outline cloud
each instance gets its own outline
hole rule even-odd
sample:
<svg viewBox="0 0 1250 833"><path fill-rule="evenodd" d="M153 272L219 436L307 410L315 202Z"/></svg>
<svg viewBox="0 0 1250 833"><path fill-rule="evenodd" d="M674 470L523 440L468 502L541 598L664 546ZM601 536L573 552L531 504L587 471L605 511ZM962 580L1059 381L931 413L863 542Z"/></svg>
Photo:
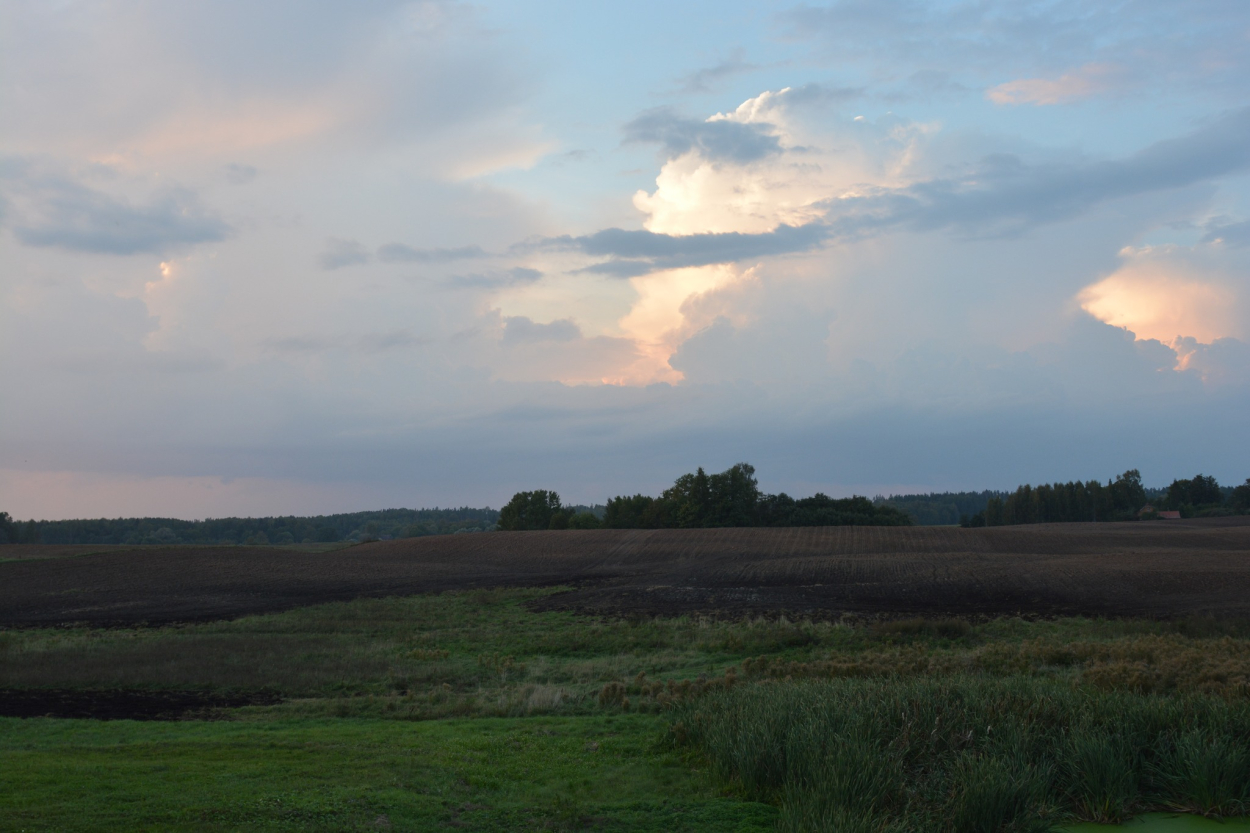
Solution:
<svg viewBox="0 0 1250 833"><path fill-rule="evenodd" d="M1232 223L1222 223L1209 226L1209 231L1203 238L1203 242L1212 243L1221 243L1229 246L1238 247L1250 246L1250 220Z"/></svg>
<svg viewBox="0 0 1250 833"><path fill-rule="evenodd" d="M587 266L576 270L577 274L595 274L613 278L626 279L646 275L656 270L656 266L653 262L646 260L609 260Z"/></svg>
<svg viewBox="0 0 1250 833"><path fill-rule="evenodd" d="M681 117L669 108L657 108L645 112L624 126L625 142L658 143L670 158L696 151L704 158L715 161L728 161L741 164L765 158L780 152L781 147L777 136L771 134L767 124L749 124L724 118L718 119L700 120Z"/></svg>
<svg viewBox="0 0 1250 833"><path fill-rule="evenodd" d="M363 354L373 354L428 345L433 342L432 338L417 335L405 330L349 335L321 335L277 337L266 339L261 344L268 350L279 353L294 354L315 354L330 351L344 351Z"/></svg>
<svg viewBox="0 0 1250 833"><path fill-rule="evenodd" d="M1250 343L1232 338L1218 338L1207 344L1191 337L1175 339L1170 346L1178 355L1177 369L1195 373L1211 386L1250 385Z"/></svg>
<svg viewBox="0 0 1250 833"><path fill-rule="evenodd" d="M1067 73L1056 79L1033 78L1015 80L995 86L986 91L986 98L997 104L1008 105L1026 104L1043 105L1056 105L1084 99L1115 89L1120 73L1119 68L1109 64L1090 63L1071 73Z"/></svg>
<svg viewBox="0 0 1250 833"><path fill-rule="evenodd" d="M505 344L528 343L549 341L558 342L569 342L581 338L581 331L571 319L561 319L545 324L537 323L524 316L503 317L504 334L501 341Z"/></svg>
<svg viewBox="0 0 1250 833"><path fill-rule="evenodd" d="M703 68L684 76L678 80L678 88L680 92L692 94L710 92L722 81L732 76L760 69L760 65L747 62L745 49L737 47L730 54L728 58L712 66Z"/></svg>
<svg viewBox="0 0 1250 833"><path fill-rule="evenodd" d="M216 214L203 206L195 192L185 188L166 188L144 203L135 204L124 198L112 196L61 174L39 172L20 162L0 170L0 178L8 181L11 216L1 218L10 224L17 239L28 246L56 248L79 252L119 255L146 253L158 254L225 239L231 231L230 226Z"/></svg>
<svg viewBox="0 0 1250 833"><path fill-rule="evenodd" d="M870 189L863 195L829 200L824 204L829 210L829 222L840 235L862 234L901 225L920 230L960 227L985 233L1015 233L1045 223L1071 219L1106 201L1184 187L1250 168L1250 108L1239 108L1216 118L1187 135L1154 143L1124 159L1067 163L1030 164L1010 155L989 156L962 177L922 180L903 187Z"/></svg>
<svg viewBox="0 0 1250 833"><path fill-rule="evenodd" d="M378 260L385 263L439 263L465 259L483 258L489 256L480 246L475 245L453 248L417 249L400 243L390 243L379 247L377 254Z"/></svg>
<svg viewBox="0 0 1250 833"><path fill-rule="evenodd" d="M542 271L526 267L518 266L502 271L452 276L448 281L448 285L457 288L494 289L535 283L543 277Z"/></svg>
<svg viewBox="0 0 1250 833"><path fill-rule="evenodd" d="M703 233L763 233L782 225L805 226L821 218L829 210L819 203L833 196L863 193L865 182L871 187L888 187L907 181L903 176L927 127L888 115L873 122L850 119L823 105L833 93L826 88L812 86L763 92L730 111L712 115L706 123L765 129L776 141L776 152L762 155L740 154L739 158L713 157L700 148L669 158L657 176L654 192L636 191L633 205L647 216L644 225L649 231L680 235Z"/></svg>
<svg viewBox="0 0 1250 833"><path fill-rule="evenodd" d="M840 68L859 65L866 74L889 78L916 71L937 71L986 79L1006 72L1040 82L1031 91L1045 94L1047 79L1081 62L1117 65L1154 95L1194 86L1222 89L1238 101L1250 60L1245 46L1246 16L1244 7L1226 0L1197 0L1179 5L1169 0L1126 0L1118 3L1091 4L1075 0L1047 2L992 3L972 0L944 3L904 0L887 4L861 0L838 0L828 3L798 5L777 17L789 38L814 42L826 60Z"/></svg>
<svg viewBox="0 0 1250 833"><path fill-rule="evenodd" d="M258 170L255 166L238 163L232 163L225 166L224 171L227 180L232 184L240 185L247 184L253 181L258 174Z"/></svg>
<svg viewBox="0 0 1250 833"><path fill-rule="evenodd" d="M1153 339L1169 345L1184 337L1209 344L1219 339L1246 335L1248 321L1242 295L1250 286L1240 287L1203 260L1206 253L1180 247L1170 246L1123 250L1123 266L1109 276L1083 289L1076 297L1081 308L1099 320L1134 333L1138 339Z"/></svg>
<svg viewBox="0 0 1250 833"><path fill-rule="evenodd" d="M754 234L741 233L670 235L641 230L606 229L587 236L549 238L525 244L524 248L541 248L574 250L593 257L609 257L613 260L586 267L581 271L617 277L633 277L658 270L727 263L808 251L820 246L828 236L828 230L819 223L797 227L782 225L769 232Z"/></svg>
<svg viewBox="0 0 1250 833"><path fill-rule="evenodd" d="M344 267L364 264L368 262L371 256L368 250L357 241L332 238L326 243L326 250L318 256L318 261L324 270L336 270Z"/></svg>
<svg viewBox="0 0 1250 833"><path fill-rule="evenodd" d="M84 0L62 10L20 0L0 10L0 97L6 117L5 147L82 158L112 158L167 170L187 161L218 167L264 155L280 163L304 153L335 153L345 147L408 150L410 162L428 175L450 180L532 163L551 146L520 106L536 88L537 72L522 41L481 23L488 10L440 0L374 0L361 4L311 8L292 0L275 0L263 10L237 0L183 2L174 6ZM278 176L281 163L264 166Z"/></svg>

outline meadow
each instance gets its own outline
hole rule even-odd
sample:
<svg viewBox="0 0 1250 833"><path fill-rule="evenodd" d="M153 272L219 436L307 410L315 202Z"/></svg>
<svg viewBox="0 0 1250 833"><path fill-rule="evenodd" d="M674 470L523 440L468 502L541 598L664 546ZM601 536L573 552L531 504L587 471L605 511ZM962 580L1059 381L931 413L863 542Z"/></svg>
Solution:
<svg viewBox="0 0 1250 833"><path fill-rule="evenodd" d="M7 830L681 830L1037 830L1081 820L1116 820L1153 810L1180 809L1224 816L1244 813L1250 774L1250 631L1228 620L962 619L819 620L770 617L653 616L595 617L543 607L566 587L485 589L328 603L230 620L147 627L14 628L0 633L0 712L45 691L52 716L0 719L0 828ZM165 711L135 711L138 721L56 718L55 711L116 717L124 694L164 694Z"/></svg>

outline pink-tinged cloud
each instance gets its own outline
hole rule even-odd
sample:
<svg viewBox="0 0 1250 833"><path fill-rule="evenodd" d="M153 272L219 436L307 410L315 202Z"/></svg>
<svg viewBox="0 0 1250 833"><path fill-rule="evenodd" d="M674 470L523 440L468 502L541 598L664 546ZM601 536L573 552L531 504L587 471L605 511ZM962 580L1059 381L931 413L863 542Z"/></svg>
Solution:
<svg viewBox="0 0 1250 833"><path fill-rule="evenodd" d="M1107 324L1128 329L1140 339L1154 339L1167 344L1185 338L1207 344L1222 338L1242 338L1246 335L1240 297L1235 284L1229 284L1227 277L1188 260L1186 251L1176 247L1124 249L1126 263L1113 274L1081 291L1076 298L1082 309Z"/></svg>
<svg viewBox="0 0 1250 833"><path fill-rule="evenodd" d="M1116 67L1110 64L1090 63L1072 73L1066 74L1056 79L1036 78L1014 80L991 88L985 93L988 99L997 104L1008 105L1031 104L1040 106L1062 104L1091 97L1112 89L1116 84L1118 72Z"/></svg>

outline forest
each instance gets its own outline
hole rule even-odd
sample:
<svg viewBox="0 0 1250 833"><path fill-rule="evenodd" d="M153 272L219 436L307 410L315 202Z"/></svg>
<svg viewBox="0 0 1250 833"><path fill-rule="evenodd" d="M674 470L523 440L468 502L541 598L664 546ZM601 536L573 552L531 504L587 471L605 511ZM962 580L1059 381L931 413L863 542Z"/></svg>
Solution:
<svg viewBox="0 0 1250 833"><path fill-rule="evenodd" d="M16 522L0 511L0 543L89 544L165 544L260 545L379 540L492 530L499 516L497 509L463 507L443 509L392 509L307 517L220 518L190 521L170 518L133 518Z"/></svg>
<svg viewBox="0 0 1250 833"><path fill-rule="evenodd" d="M1104 485L1097 481L1044 484L1037 486L1023 485L1010 495L990 497L983 511L961 518L961 525L975 527L1057 522L1116 521L1159 518L1159 511L1178 511L1182 517L1209 517L1250 513L1250 478L1242 485L1232 488L1221 487L1214 477L1198 474L1192 478L1174 480L1166 490L1147 490L1142 486L1140 472L1133 468Z"/></svg>

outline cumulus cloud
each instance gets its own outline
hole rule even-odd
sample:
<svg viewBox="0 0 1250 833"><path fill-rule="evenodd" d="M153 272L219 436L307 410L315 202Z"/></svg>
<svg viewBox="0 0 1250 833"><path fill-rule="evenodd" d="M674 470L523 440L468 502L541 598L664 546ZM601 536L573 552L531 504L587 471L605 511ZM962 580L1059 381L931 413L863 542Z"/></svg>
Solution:
<svg viewBox="0 0 1250 833"><path fill-rule="evenodd" d="M1171 346L1178 356L1177 369L1198 374L1206 383L1220 387L1239 385L1250 385L1250 343L1232 338L1218 338L1209 343L1203 343L1196 338L1186 337L1174 340Z"/></svg>
<svg viewBox="0 0 1250 833"><path fill-rule="evenodd" d="M1140 339L1151 339L1170 344L1186 338L1209 344L1221 338L1246 336L1250 317L1245 308L1246 294L1250 287L1245 280L1232 278L1210 263L1209 253L1181 247L1167 246L1122 250L1123 265L1109 276L1083 289L1076 297L1082 309L1107 324L1131 331Z"/></svg>
<svg viewBox="0 0 1250 833"><path fill-rule="evenodd" d="M785 88L749 98L732 111L712 115L707 124L765 127L777 142L778 152L736 159L710 156L696 146L671 157L660 170L654 191L637 191L633 203L646 216L645 227L653 232L677 235L704 233L766 233L782 225L805 226L823 217L829 209L821 203L831 197L859 193L864 183L889 187L908 181L902 176L926 127L889 116L870 122L841 117L822 106L825 90L809 88Z"/></svg>

